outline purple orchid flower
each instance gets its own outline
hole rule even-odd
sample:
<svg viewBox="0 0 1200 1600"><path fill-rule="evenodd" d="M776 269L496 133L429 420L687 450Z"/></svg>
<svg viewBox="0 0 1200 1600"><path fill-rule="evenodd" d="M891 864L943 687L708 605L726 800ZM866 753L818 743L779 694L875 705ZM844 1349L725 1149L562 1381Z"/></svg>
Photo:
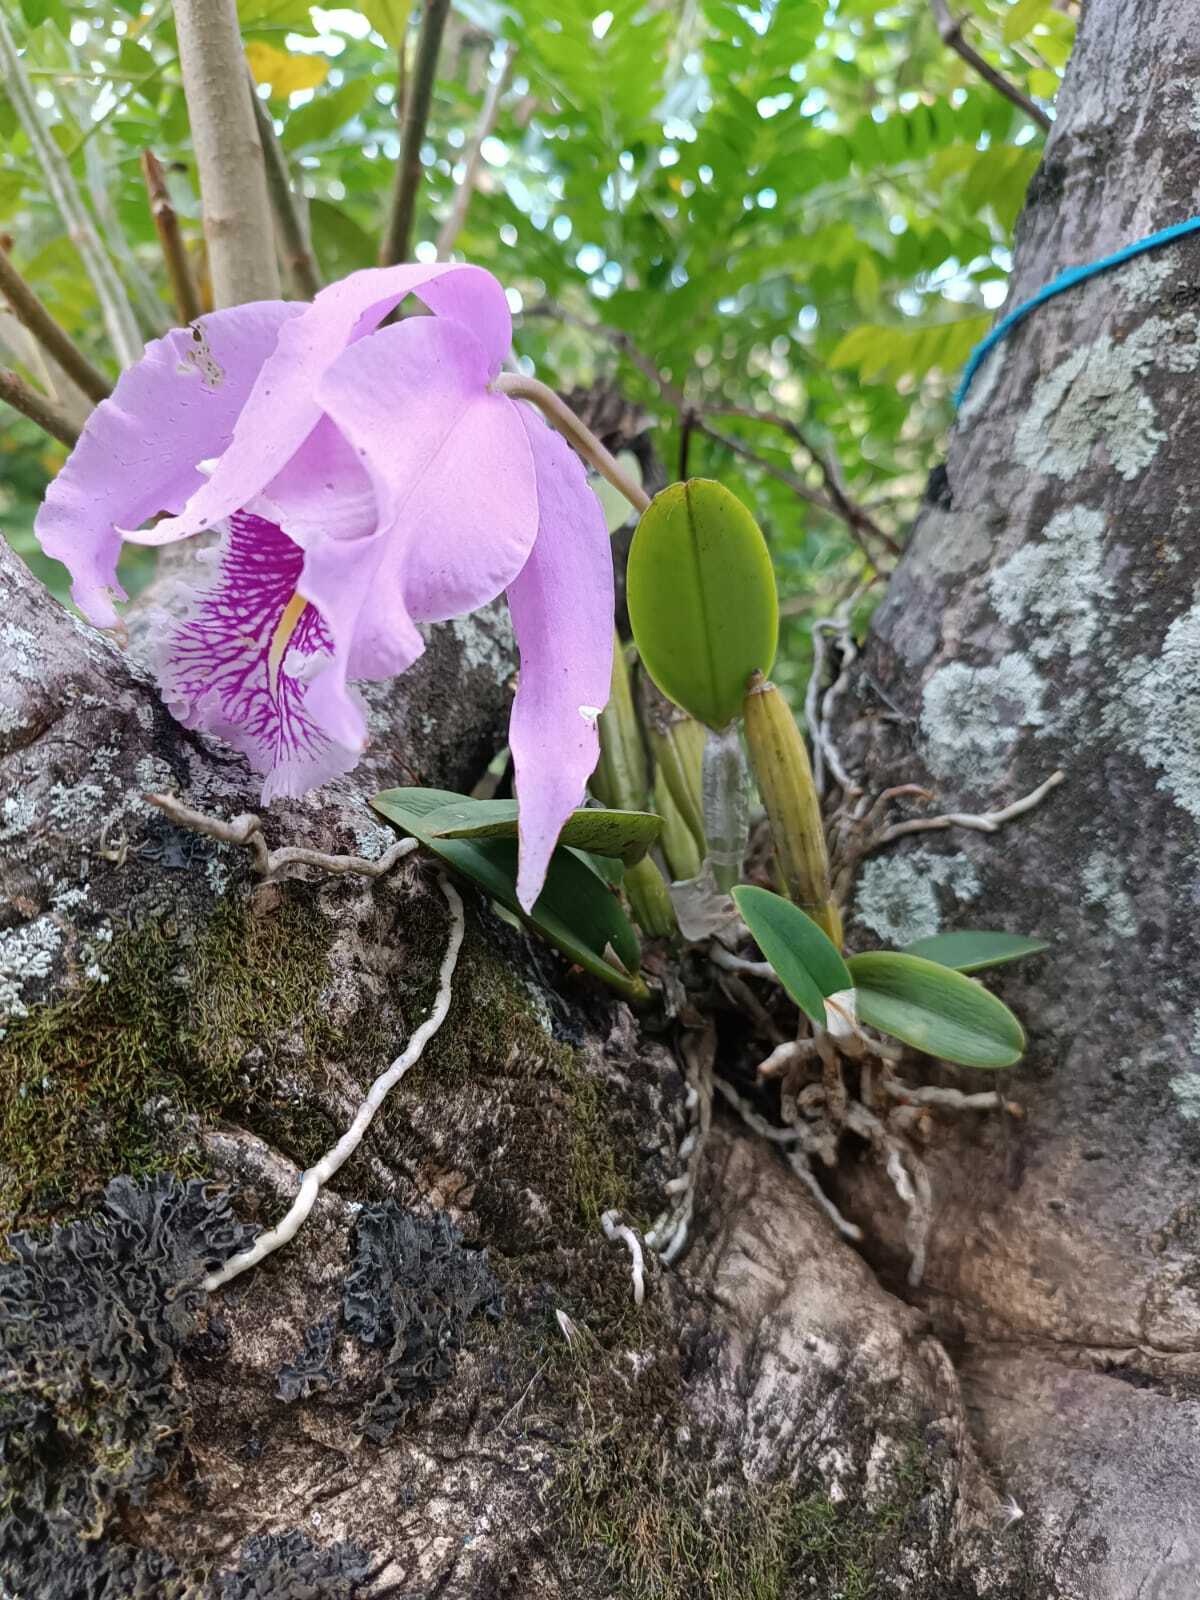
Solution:
<svg viewBox="0 0 1200 1600"><path fill-rule="evenodd" d="M264 778L263 799L301 793L353 767L367 742L363 705L348 681L390 677L411 665L425 647L416 625L466 614L506 590L522 662L510 729L520 820L519 899L528 909L540 891L554 843L598 758L597 711L609 696L614 580L604 516L577 457L534 411L492 388L512 339L509 309L499 281L478 267L442 263L362 270L321 291L312 303L261 302L215 312L152 343L91 416L73 453L49 489L35 526L42 548L71 570L73 600L97 627L114 626L121 541L158 546L214 529L220 533L213 575L158 643L157 666L165 702L183 725L216 734L243 752ZM381 327L384 318L412 292L434 313Z"/></svg>

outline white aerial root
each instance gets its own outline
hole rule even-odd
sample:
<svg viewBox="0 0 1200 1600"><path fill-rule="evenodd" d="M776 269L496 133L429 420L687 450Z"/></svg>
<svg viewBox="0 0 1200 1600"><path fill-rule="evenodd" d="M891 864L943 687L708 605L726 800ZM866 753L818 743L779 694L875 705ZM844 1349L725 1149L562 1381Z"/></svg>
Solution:
<svg viewBox="0 0 1200 1600"><path fill-rule="evenodd" d="M632 1259L631 1272L634 1302L639 1306L643 1304L645 1293L645 1270L642 1246L634 1230L619 1221L620 1211L610 1209L601 1216L600 1223L606 1237L612 1242L623 1242L629 1250Z"/></svg>
<svg viewBox="0 0 1200 1600"><path fill-rule="evenodd" d="M982 1111L1003 1108L1013 1115L1021 1116L1021 1108L1014 1102L1006 1102L995 1090L968 1094L952 1088L929 1085L915 1087L893 1077L884 1077L881 1082L881 1089L899 1102L922 1106L931 1105L956 1110L977 1110Z"/></svg>
<svg viewBox="0 0 1200 1600"><path fill-rule="evenodd" d="M775 1047L758 1065L757 1074L760 1079L778 1076L796 1063L813 1058L816 1054L816 1043L810 1038L786 1041Z"/></svg>
<svg viewBox="0 0 1200 1600"><path fill-rule="evenodd" d="M197 812L169 794L148 794L144 797L178 826L219 841L249 848L253 852L255 868L264 879L273 879L288 866L309 866L335 875L354 874L373 879L384 876L400 860L419 846L415 838L400 838L375 860L351 855L333 855L299 846L288 846L270 851L261 832L261 819L252 813L241 814L228 822Z"/></svg>
<svg viewBox="0 0 1200 1600"><path fill-rule="evenodd" d="M780 1128L764 1119L733 1086L719 1077L714 1077L714 1087L752 1130L770 1142L796 1145L808 1140L808 1131L801 1127ZM844 1237L861 1242L862 1230L843 1216L833 1202L821 1188L811 1168L807 1151L801 1148L785 1152L794 1173L808 1189L817 1203Z"/></svg>
<svg viewBox="0 0 1200 1600"><path fill-rule="evenodd" d="M731 953L715 940L710 944L710 956L715 965L726 971L734 973L744 973L778 982L780 981L773 967L767 961L756 961L743 958Z"/></svg>
<svg viewBox="0 0 1200 1600"><path fill-rule="evenodd" d="M844 1216L821 1187L811 1167L807 1154L801 1150L794 1150L789 1153L789 1163L794 1173L810 1192L816 1202L843 1236L855 1242L861 1242L863 1238L862 1230Z"/></svg>
<svg viewBox="0 0 1200 1600"><path fill-rule="evenodd" d="M851 628L851 615L854 607L869 585L862 585L843 601L831 617L818 619L812 626L813 664L806 692L805 715L812 745L814 783L818 797L825 794L825 765L847 797L857 797L863 790L847 773L833 738L832 727L837 703L849 684L852 667L859 653ZM840 650L840 671L828 690L822 693L826 664L826 647L824 637L827 633L834 637Z"/></svg>
<svg viewBox="0 0 1200 1600"><path fill-rule="evenodd" d="M898 838L916 832L960 827L993 834L1006 822L1035 808L1050 791L1065 781L1066 773L1058 769L1033 791L1004 808L985 813L949 813L926 819L909 819L885 828L872 843L872 850Z"/></svg>
<svg viewBox="0 0 1200 1600"><path fill-rule="evenodd" d="M799 1126L780 1127L768 1122L730 1083L719 1077L714 1077L714 1087L724 1100L736 1110L746 1124L761 1137L773 1143L788 1144L804 1140L806 1136L805 1130Z"/></svg>
<svg viewBox="0 0 1200 1600"><path fill-rule="evenodd" d="M660 1215L644 1235L646 1247L653 1250L668 1264L677 1259L685 1247L694 1210L700 1168L712 1121L713 1086L712 1060L716 1050L710 1031L703 1041L684 1039L683 1052L687 1066L688 1089L685 1104L694 1121L676 1156L684 1169L663 1186L675 1203Z"/></svg>
<svg viewBox="0 0 1200 1600"><path fill-rule="evenodd" d="M926 1168L914 1151L899 1144L896 1138L875 1115L859 1102L853 1102L848 1109L845 1125L868 1140L884 1160L886 1173L907 1211L905 1239L910 1255L909 1284L915 1288L921 1283L924 1273L933 1206L932 1189Z"/></svg>
<svg viewBox="0 0 1200 1600"><path fill-rule="evenodd" d="M377 1077L346 1132L315 1166L304 1172L298 1194L280 1224L260 1236L251 1248L231 1258L220 1270L206 1278L204 1286L211 1293L267 1257L293 1238L311 1211L321 1189L356 1151L373 1119L391 1089L419 1059L425 1047L445 1019L451 1003L452 981L465 931L465 920L462 901L456 889L443 877L438 879L451 913L451 928L439 975L438 992L429 1015L412 1036L404 1052Z"/></svg>

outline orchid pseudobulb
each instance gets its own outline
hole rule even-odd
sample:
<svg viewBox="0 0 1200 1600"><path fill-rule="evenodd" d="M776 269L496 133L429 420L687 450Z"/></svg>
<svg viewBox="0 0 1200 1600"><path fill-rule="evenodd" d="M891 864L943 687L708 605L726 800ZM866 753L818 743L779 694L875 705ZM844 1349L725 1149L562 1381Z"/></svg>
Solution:
<svg viewBox="0 0 1200 1600"><path fill-rule="evenodd" d="M573 452L534 411L492 388L512 338L510 314L500 283L477 266L442 264L370 269L352 274L305 303L262 302L214 312L152 344L92 415L74 452L49 489L35 527L43 549L70 569L76 605L99 627L115 625L121 541L158 546L211 530L221 534L212 577L160 639L156 664L165 701L183 725L213 733L238 748L264 777L263 797L300 794L353 767L366 744L365 712L350 680L386 678L406 670L425 648L416 624L460 616L507 592L522 663L510 729L520 816L520 900L528 909L540 891L551 850L598 757L597 711L607 700L611 667L613 575L604 515ZM411 292L434 314L380 325Z"/></svg>

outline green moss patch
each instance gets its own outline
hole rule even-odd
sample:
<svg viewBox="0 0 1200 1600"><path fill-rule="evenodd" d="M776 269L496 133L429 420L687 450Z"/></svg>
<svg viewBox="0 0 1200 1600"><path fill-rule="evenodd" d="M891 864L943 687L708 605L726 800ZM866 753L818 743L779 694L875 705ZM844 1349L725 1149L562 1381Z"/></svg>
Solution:
<svg viewBox="0 0 1200 1600"><path fill-rule="evenodd" d="M787 1600L810 1593L825 1600L880 1600L889 1593L901 1550L921 1529L922 1501L930 1485L926 1447L915 1439L894 1473L890 1497L868 1512L856 1495L837 1505L822 1493L801 1494L788 1485L749 1483L734 1463L715 1463L713 1445L680 1406L685 1373L654 1308L646 1307L639 1318L625 1321L625 1331L640 1348L632 1361L627 1350L606 1351L585 1336L561 1362L557 1380L575 1387L577 1428L562 1454L554 1490L572 1578L618 1600ZM691 1449L680 1443L690 1433Z"/></svg>
<svg viewBox="0 0 1200 1600"><path fill-rule="evenodd" d="M254 916L241 899L223 901L197 942L185 944L167 918L115 940L104 981L94 981L57 1005L41 1007L13 1023L0 1043L0 1230L61 1216L119 1171L138 1177L164 1170L198 1172L202 1165L187 1123L188 1114L237 1113L266 1134L273 1109L255 1096L256 1081L270 1082L272 1041L290 1034L308 1051L318 1047L327 1025L322 1018L321 991L326 975L327 934L304 886L287 886L281 905L268 916ZM319 1150L327 1128L292 1129L293 1148L306 1130Z"/></svg>

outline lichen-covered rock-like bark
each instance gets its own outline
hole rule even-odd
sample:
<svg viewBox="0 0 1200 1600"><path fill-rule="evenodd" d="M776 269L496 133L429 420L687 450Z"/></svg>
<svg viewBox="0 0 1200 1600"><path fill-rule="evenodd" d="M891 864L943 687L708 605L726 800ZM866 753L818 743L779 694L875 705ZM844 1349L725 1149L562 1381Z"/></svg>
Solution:
<svg viewBox="0 0 1200 1600"><path fill-rule="evenodd" d="M971 1446L954 1372L913 1314L880 1289L766 1147L715 1134L703 1174L693 1251L677 1271L653 1269L646 1305L632 1305L628 1257L598 1226L612 1206L644 1228L663 1207L689 1127L685 1082L661 1017L655 1032L472 898L449 1019L291 1246L212 1297L202 1295L201 1274L285 1210L301 1177L429 1008L446 934L444 901L414 857L386 878L255 883L242 852L179 832L143 803L144 791L174 786L192 806L229 815L256 803L241 763L170 723L146 680L108 643L71 621L0 548L6 671L0 687L4 1025L0 1046L0 1196L11 1264L0 1266L0 1583L21 1600L88 1600L117 1593L166 1600L238 1600L253 1594L326 1600L530 1600L587 1593L675 1600L784 1600L868 1585L945 1600L981 1591L1009 1600L1048 1595L994 1515L998 1493ZM387 842L364 803L376 786L402 780L467 786L503 726L507 647L486 621L443 633L428 668L376 693L377 745L358 774L267 817L270 840L377 854Z"/></svg>
<svg viewBox="0 0 1200 1600"><path fill-rule="evenodd" d="M877 616L859 689L874 737L868 772L877 785L927 780L944 810L982 810L1014 799L1061 766L1068 783L997 839L965 834L899 847L869 863L859 886L856 934L892 943L950 926L1002 926L1051 938L1054 951L999 983L1030 1026L1030 1053L1007 1087L1027 1116L962 1127L930 1154L938 1203L922 1297L942 1334L972 1349L965 1371L986 1444L1012 1466L1014 1492L1057 1561L1062 1596L1154 1595L1155 1574L1192 1562L1189 1594L1200 1584L1200 1530L1191 1493L1197 1459L1194 1406L1180 1380L1200 1371L1200 1281L1196 1273L1200 1084L1196 892L1200 876L1200 624L1196 595L1196 463L1200 429L1200 245L1187 239L1080 286L1038 309L982 366L951 438L947 467ZM1200 169L1200 5L1096 0L1087 6L1050 139L1019 229L1012 302L1019 303L1066 266L1092 260L1193 213ZM847 1204L877 1233L890 1208L865 1169L846 1185ZM904 1249L896 1233L878 1243L875 1257L894 1272ZM1150 1457L1161 1500L1143 1492Z"/></svg>

